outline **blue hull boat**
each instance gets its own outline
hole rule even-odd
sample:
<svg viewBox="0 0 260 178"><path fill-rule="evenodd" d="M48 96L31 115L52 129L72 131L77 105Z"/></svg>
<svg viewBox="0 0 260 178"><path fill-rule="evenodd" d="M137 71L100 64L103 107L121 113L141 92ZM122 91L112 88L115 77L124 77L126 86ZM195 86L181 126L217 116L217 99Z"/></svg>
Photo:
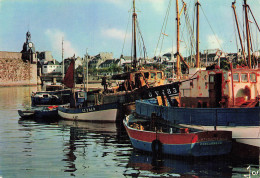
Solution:
<svg viewBox="0 0 260 178"><path fill-rule="evenodd" d="M158 118L152 119L151 117L151 121L146 121L141 117L137 117L133 115L128 115L124 121L124 125L129 136L132 144L134 148L145 151L155 153L159 153L172 155L183 156L192 156L196 157L205 156L211 156L222 155L230 153L232 145L232 132L226 131L207 131L192 129L184 128L165 124L164 126L162 120L157 120ZM156 121L158 124L153 125Z"/></svg>

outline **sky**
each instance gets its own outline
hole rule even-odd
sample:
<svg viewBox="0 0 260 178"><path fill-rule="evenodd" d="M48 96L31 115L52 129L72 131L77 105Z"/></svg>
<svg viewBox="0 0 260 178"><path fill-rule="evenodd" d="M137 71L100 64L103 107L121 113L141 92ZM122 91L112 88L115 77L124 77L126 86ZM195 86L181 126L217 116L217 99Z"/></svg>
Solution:
<svg viewBox="0 0 260 178"><path fill-rule="evenodd" d="M31 33L31 40L35 45L36 51L51 51L53 56L56 60L61 61L62 57L62 39L64 39L64 58L70 57L74 55L82 57L88 52L89 55L95 55L101 52L113 52L115 58L119 58L121 54L127 56L131 56L131 18L132 0L0 0L0 51L9 51L16 52L21 51L26 38L26 33L29 29ZM137 17L147 53L150 58L156 55L162 55L167 52L176 52L176 0L136 0L136 5ZM237 47L236 38L237 34L234 25L234 17L231 5L234 0L200 0L200 51L217 48L221 49L224 52L237 52ZM181 53L185 56L189 55L190 43L188 30L183 12L181 15ZM260 1L256 0L247 0L250 6L258 23L260 24ZM187 10L190 20L191 26L193 26L194 16L194 7L196 0L184 0L187 4ZM236 7L238 16L241 26L241 30L243 30L242 13L242 6L243 0L237 0ZM158 43L168 6L171 1L171 5L164 34L160 36L165 38ZM259 32L256 34L256 25L251 22L252 30L252 35L255 40L254 50L258 50L259 42L258 41ZM182 2L179 0L179 8L182 9ZM138 46L138 56L141 54ZM253 21L251 15L249 20Z"/></svg>

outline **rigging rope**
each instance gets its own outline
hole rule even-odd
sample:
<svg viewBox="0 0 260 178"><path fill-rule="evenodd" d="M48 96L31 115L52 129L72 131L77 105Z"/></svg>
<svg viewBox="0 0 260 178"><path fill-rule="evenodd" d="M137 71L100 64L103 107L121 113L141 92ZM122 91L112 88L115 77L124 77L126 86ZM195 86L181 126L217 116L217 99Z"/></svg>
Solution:
<svg viewBox="0 0 260 178"><path fill-rule="evenodd" d="M168 9L167 10L166 15L167 19L166 17L166 22L163 33L164 34L162 39L160 51L159 56L161 56L161 53L163 45L164 38L166 31L167 25L169 14L170 9L172 0L170 0L169 3Z"/></svg>
<svg viewBox="0 0 260 178"><path fill-rule="evenodd" d="M169 0L169 2L165 17L164 18L163 24L161 30L157 44L155 51L154 56L156 56L156 53L160 42L161 36L163 32L163 29L165 25L166 21L166 19L168 19L167 15L168 16L167 14L169 14L168 11L169 11L172 0Z"/></svg>
<svg viewBox="0 0 260 178"><path fill-rule="evenodd" d="M186 10L187 4L184 10L185 20L188 31L190 35L189 34L190 44L190 55L194 54L192 53L194 52L195 54L195 44L194 46L195 42L194 34L193 32L189 18L188 11Z"/></svg>
<svg viewBox="0 0 260 178"><path fill-rule="evenodd" d="M122 50L121 55L123 55L124 48L127 34L127 32L130 21L131 14L129 10L129 16L127 25L125 34L124 39Z"/></svg>
<svg viewBox="0 0 260 178"><path fill-rule="evenodd" d="M142 54L141 42L140 38L140 34L138 32L137 34L138 44L139 54L140 52L139 56L143 55ZM139 64L140 66L140 62L139 60ZM141 58L141 57L140 56L140 58Z"/></svg>
<svg viewBox="0 0 260 178"><path fill-rule="evenodd" d="M236 30L237 26L236 28L235 16L233 16L233 20L234 30L235 38L237 50L237 52L239 48L238 45L237 34Z"/></svg>
<svg viewBox="0 0 260 178"><path fill-rule="evenodd" d="M249 22L249 35L251 47L251 51L253 52L253 44L252 40L253 34L252 34L250 29L252 29L252 23L251 25L249 21L248 24Z"/></svg>
<svg viewBox="0 0 260 178"><path fill-rule="evenodd" d="M214 36L218 43L222 51L223 51L223 49L217 37L216 36L216 35L210 23L209 22L209 21L202 7L201 8L203 13L212 31L214 35Z"/></svg>
<svg viewBox="0 0 260 178"><path fill-rule="evenodd" d="M140 29L139 21L137 21L137 28L140 36L143 43L143 49L144 55L144 59L145 61L145 57L147 56L147 53L144 41L143 36ZM140 46L141 46L141 45L140 44Z"/></svg>

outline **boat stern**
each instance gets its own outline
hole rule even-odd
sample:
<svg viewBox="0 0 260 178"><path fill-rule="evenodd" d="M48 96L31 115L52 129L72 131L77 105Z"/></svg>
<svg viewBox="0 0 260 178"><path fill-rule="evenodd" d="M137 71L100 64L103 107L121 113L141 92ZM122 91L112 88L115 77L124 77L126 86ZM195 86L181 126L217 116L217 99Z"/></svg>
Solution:
<svg viewBox="0 0 260 178"><path fill-rule="evenodd" d="M193 137L191 148L192 146L191 153L194 156L212 156L229 154L231 152L232 144L232 132L228 131L208 131L204 132L200 132Z"/></svg>

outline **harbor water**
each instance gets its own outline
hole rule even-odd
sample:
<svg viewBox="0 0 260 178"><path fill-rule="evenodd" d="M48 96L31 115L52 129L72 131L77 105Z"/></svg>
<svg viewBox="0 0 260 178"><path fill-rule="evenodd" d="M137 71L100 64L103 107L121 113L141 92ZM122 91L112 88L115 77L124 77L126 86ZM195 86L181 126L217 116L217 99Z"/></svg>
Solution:
<svg viewBox="0 0 260 178"><path fill-rule="evenodd" d="M215 157L200 159L194 159L186 157L172 157L166 156L160 159L146 153L139 152L133 149L129 139L121 123L96 123L86 122L60 121L53 123L38 122L27 120L20 120L17 110L30 107L30 96L32 91L37 91L37 87L4 87L0 89L0 177L66 177L87 177L91 178L98 177L194 177L260 177L259 168L259 160L237 159L230 156Z"/></svg>

